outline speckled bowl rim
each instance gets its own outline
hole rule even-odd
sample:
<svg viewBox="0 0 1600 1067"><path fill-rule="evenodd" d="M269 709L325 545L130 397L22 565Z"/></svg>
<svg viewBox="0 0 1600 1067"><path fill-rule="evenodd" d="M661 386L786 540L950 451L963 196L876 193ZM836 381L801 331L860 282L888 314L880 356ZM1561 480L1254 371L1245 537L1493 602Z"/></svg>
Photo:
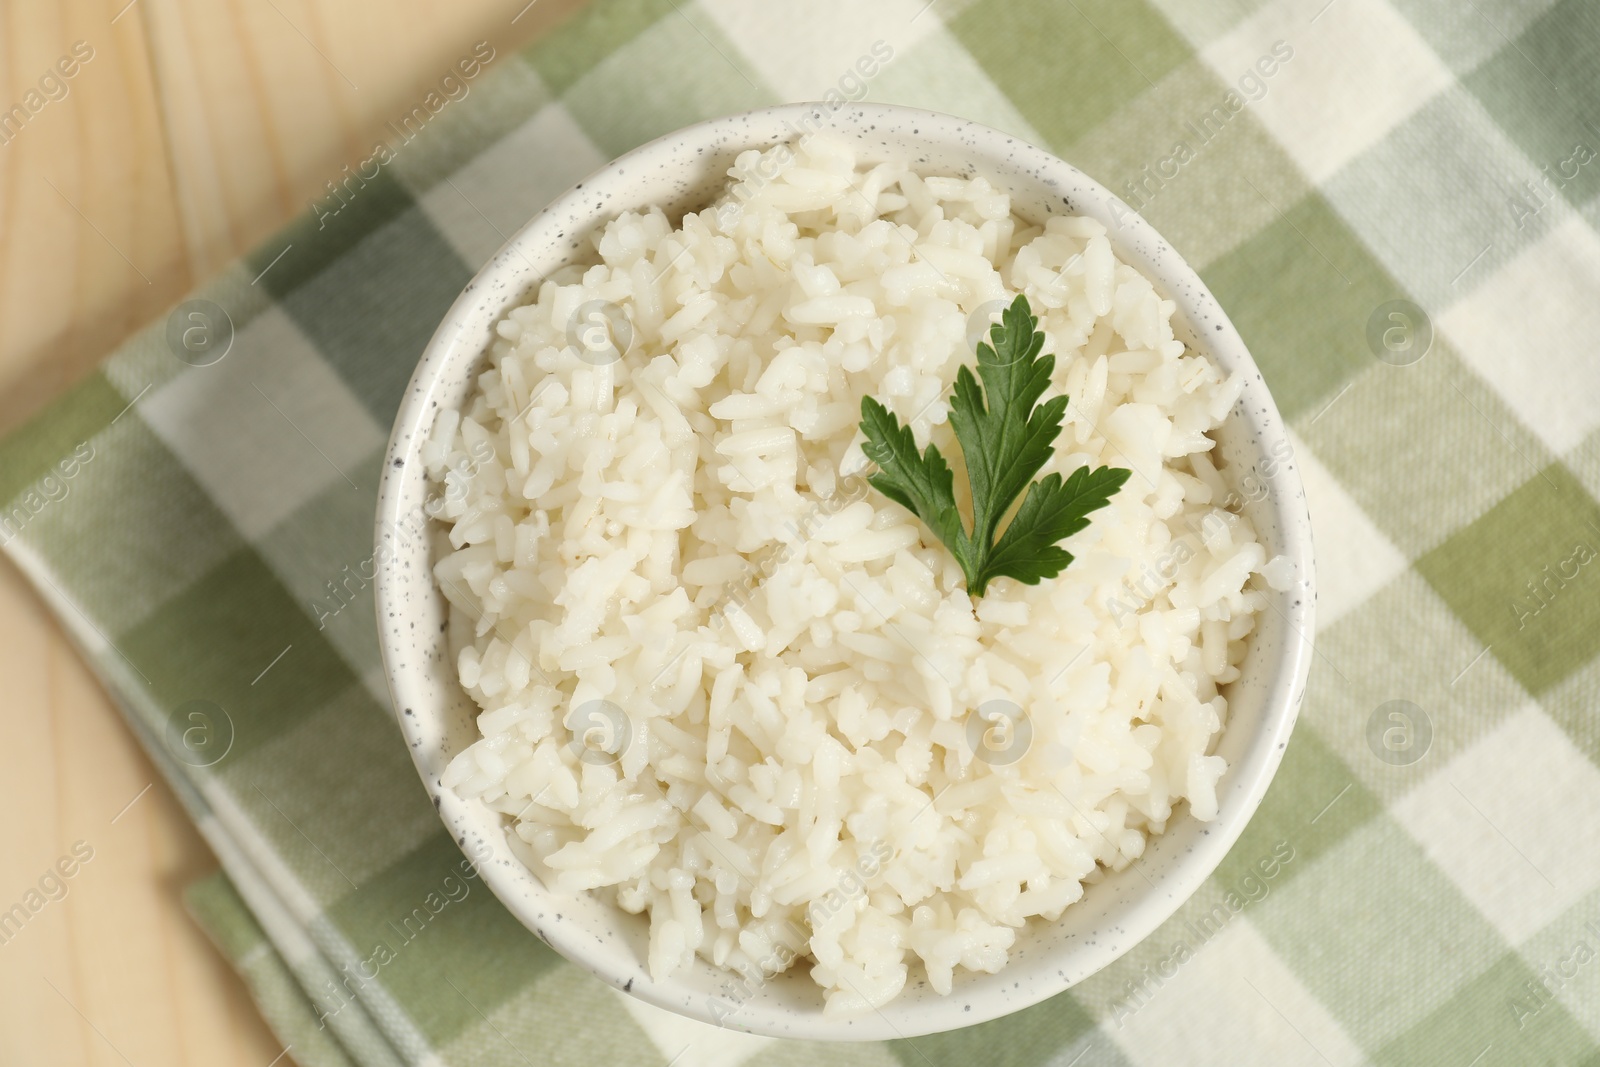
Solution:
<svg viewBox="0 0 1600 1067"><path fill-rule="evenodd" d="M385 458L376 519L376 603L383 657L398 721L426 788L454 840L475 857L483 881L516 917L562 955L616 988L680 1014L745 1032L791 1038L860 1041L913 1037L983 1022L1040 1002L1109 965L1169 918L1219 865L1254 813L1280 762L1303 698L1310 663L1314 592L1310 520L1283 420L1241 338L1197 275L1156 231L1102 186L1062 160L1011 135L956 117L898 106L858 103L834 109L818 104L781 105L695 124L629 152L559 196L506 243L463 290L426 348L402 400ZM1230 722L1216 748L1231 764L1219 785L1219 816L1201 825L1182 808L1137 864L1096 884L1056 924L1030 924L999 975L961 975L946 998L914 984L879 1012L846 1018L823 1016L818 991L804 974L775 978L735 1004L721 984L734 976L707 963L659 984L649 980L633 916L607 932L604 912L622 915L592 899L551 893L504 845L504 817L439 787L438 773L450 757L447 732L472 716L444 649L442 597L432 580L428 539L403 536L403 521L426 497L425 476L417 454L442 400L453 405L482 364L494 322L528 295L530 285L582 250L591 228L627 209L662 202L673 216L706 203L706 189L737 148L766 147L789 138L817 119L871 151L892 144L928 166L981 172L1009 188L1027 182L1030 215L1052 210L1086 214L1105 222L1118 255L1147 274L1177 306L1180 335L1228 371L1243 370L1246 388L1219 436L1219 451L1253 467L1265 493L1244 505L1270 550L1294 560L1297 581L1264 615L1230 699ZM668 179L676 196L640 191Z"/></svg>

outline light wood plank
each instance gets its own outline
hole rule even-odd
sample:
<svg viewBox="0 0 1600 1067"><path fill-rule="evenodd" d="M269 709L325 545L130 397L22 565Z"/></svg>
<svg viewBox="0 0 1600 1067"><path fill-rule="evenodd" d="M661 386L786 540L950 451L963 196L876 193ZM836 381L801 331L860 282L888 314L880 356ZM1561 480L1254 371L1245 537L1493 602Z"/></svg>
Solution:
<svg viewBox="0 0 1600 1067"><path fill-rule="evenodd" d="M367 158L386 121L408 109L480 40L492 44L500 61L582 5L582 0L458 0L446 6L430 0L396 0L383 4L330 0L142 0L162 76L162 102L168 113L175 172L190 258L210 271L255 247L289 217L306 210L344 166Z"/></svg>
<svg viewBox="0 0 1600 1067"><path fill-rule="evenodd" d="M0 107L21 103L79 40L94 54L66 84L68 96L44 105L0 151L0 429L11 426L88 371L109 349L180 296L193 283L176 224L175 198L142 23L129 13L112 26L116 0L68 4L6 3L0 10L6 64Z"/></svg>

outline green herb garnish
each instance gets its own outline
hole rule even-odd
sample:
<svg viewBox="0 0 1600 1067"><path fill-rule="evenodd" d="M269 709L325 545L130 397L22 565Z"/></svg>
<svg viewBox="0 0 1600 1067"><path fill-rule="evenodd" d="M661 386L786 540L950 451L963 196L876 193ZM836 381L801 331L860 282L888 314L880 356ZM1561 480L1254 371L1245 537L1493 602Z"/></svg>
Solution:
<svg viewBox="0 0 1600 1067"><path fill-rule="evenodd" d="M953 553L963 570L969 595L981 598L991 580L1002 575L1030 585L1060 574L1074 558L1056 543L1087 526L1089 514L1106 505L1131 474L1122 468L1080 468L1065 480L1056 472L1035 483L1032 479L1051 457L1069 398L1062 394L1039 405L1056 365L1054 355L1040 355L1044 339L1025 297L1020 294L991 329L992 344L977 345L979 383L967 365L958 369L950 418L967 467L973 505L971 534L965 529L953 493L953 471L932 443L919 456L911 430L871 396L862 398L863 452L880 470L867 478L873 487L917 515ZM996 541L1001 519L1025 491L1020 508Z"/></svg>

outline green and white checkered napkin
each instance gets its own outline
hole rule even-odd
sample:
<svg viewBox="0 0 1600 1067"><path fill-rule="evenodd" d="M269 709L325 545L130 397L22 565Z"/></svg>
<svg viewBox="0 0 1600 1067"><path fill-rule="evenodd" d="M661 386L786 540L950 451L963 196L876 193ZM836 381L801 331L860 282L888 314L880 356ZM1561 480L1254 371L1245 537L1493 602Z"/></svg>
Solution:
<svg viewBox="0 0 1600 1067"><path fill-rule="evenodd" d="M602 0L526 55L499 57L370 178L195 295L224 309L237 332L224 359L190 367L179 334L219 319L200 305L151 326L0 451L7 549L60 613L200 823L227 873L195 888L192 904L304 1067L338 1064L1088 1065L1092 1064L1600 1064L1600 730L1593 715L1600 674L1600 132L1600 9L1578 0L934 0ZM1011 1018L935 1036L864 1046L816 1046L723 1032L636 1003L554 956L477 882L452 883L460 856L430 807L389 715L368 588L375 485L390 417L430 331L477 265L556 192L625 149L697 119L765 104L864 91L871 98L963 114L1054 149L1137 206L1200 271L1244 334L1292 427L1320 547L1317 655L1305 713L1269 797L1221 870L1160 932L1090 981ZM894 56L869 78L855 66L881 40Z"/></svg>

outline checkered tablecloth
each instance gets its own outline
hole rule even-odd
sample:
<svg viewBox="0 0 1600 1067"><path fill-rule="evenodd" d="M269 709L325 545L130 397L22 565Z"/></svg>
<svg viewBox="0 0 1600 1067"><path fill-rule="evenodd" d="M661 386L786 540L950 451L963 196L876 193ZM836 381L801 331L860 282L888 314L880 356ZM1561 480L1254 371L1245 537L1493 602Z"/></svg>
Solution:
<svg viewBox="0 0 1600 1067"><path fill-rule="evenodd" d="M1577 0L874 0L601 0L525 55L496 55L389 125L383 151L297 223L124 346L100 370L0 448L1 538L83 647L218 852L226 873L193 889L192 905L304 1067L338 1064L1104 1065L1600 1063L1600 731L1593 714L1600 676L1600 157L1600 8ZM555 193L625 149L702 117L831 93L956 112L1049 147L1128 199L1196 266L1241 329L1290 423L1315 522L1320 590L1316 661L1303 718L1267 801L1222 868L1170 922L1119 962L1068 992L1009 1018L936 1036L859 1046L804 1045L723 1032L635 1003L554 956L476 883L446 892L460 857L427 801L388 714L369 588L374 490L388 425L423 343L476 266ZM866 77L856 63L881 41L893 54ZM448 899L423 928L403 925L431 897Z"/></svg>

